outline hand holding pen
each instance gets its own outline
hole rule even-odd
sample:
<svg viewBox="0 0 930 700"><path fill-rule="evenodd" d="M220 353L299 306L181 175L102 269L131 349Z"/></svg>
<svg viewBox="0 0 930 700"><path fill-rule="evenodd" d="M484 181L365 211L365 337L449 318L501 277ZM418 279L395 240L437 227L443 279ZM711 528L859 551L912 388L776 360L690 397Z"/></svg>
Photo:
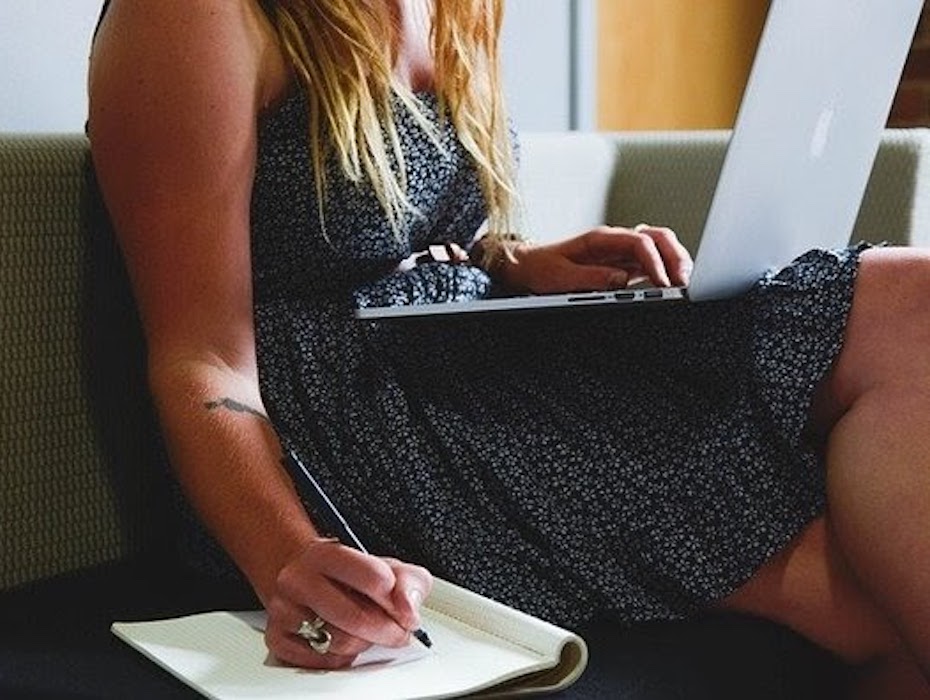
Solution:
<svg viewBox="0 0 930 700"><path fill-rule="evenodd" d="M310 507L312 518L326 534L336 535L345 546L336 546L337 540L321 539L310 545L282 571L277 583L278 596L265 604L269 614L269 625L265 635L269 648L281 660L301 666L324 669L346 667L360 653L373 644L389 647L403 646L409 638L410 630L417 623L419 605L431 587L431 578L425 569L391 559L371 556L308 471L293 453L288 452L286 466L300 494ZM420 643L430 647L431 643L425 632L417 628L413 633ZM312 609L301 603L313 600Z"/></svg>

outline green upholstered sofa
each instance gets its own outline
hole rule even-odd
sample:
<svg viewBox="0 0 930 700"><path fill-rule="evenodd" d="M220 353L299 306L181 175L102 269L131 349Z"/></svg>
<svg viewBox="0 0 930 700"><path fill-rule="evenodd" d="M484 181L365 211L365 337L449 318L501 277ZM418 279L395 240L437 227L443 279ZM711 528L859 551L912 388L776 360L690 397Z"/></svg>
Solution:
<svg viewBox="0 0 930 700"><path fill-rule="evenodd" d="M184 571L176 562L169 487L143 376L143 346L125 276L90 174L87 140L81 135L0 135L0 697L187 697L188 690L110 637L107 626L114 618L133 619L233 604L226 592ZM631 225L645 221L672 226L694 250L726 148L727 132L621 134L591 133L526 134L522 138L522 179L528 228L538 240L559 236L605 222ZM566 697L818 697L844 681L842 666L782 628L738 615L623 630L591 629L592 666ZM853 238L923 245L930 243L930 131L887 130Z"/></svg>

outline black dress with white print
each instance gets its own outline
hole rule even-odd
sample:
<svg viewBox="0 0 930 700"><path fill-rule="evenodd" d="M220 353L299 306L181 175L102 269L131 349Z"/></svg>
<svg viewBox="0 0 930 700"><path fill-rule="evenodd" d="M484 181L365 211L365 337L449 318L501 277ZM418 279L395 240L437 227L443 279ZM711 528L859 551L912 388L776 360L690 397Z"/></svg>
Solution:
<svg viewBox="0 0 930 700"><path fill-rule="evenodd" d="M486 214L474 168L433 96L421 95L424 110L439 132L438 146L399 104L397 118L415 214L393 232L371 188L347 181L336 167L328 167L325 201L318 202L307 142L306 108L297 91L261 123L258 167L252 203L252 242L257 348L263 401L287 447L295 449L372 551L424 564L435 574L559 624L577 626L596 616L624 622L680 618L733 591L825 508L825 480L821 446L809 442L805 428L813 393L841 348L860 249L810 252L736 300L659 308L591 310L571 316L550 314L394 322L356 321L353 307L383 299L404 304L493 294L491 280L476 266L434 262L396 273L397 262L432 244L454 242L467 248Z"/></svg>

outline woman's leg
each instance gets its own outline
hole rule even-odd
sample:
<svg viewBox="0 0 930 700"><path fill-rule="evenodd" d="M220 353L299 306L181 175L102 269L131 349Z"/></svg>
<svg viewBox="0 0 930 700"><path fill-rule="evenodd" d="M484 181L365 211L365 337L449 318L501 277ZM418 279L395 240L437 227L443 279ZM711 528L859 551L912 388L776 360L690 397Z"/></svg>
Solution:
<svg viewBox="0 0 930 700"><path fill-rule="evenodd" d="M758 615L785 625L832 652L855 668L856 700L918 700L930 697L930 690L914 660L885 614L862 588L839 550L826 517L816 520L787 547L770 560L741 588L719 603L718 608Z"/></svg>
<svg viewBox="0 0 930 700"><path fill-rule="evenodd" d="M723 603L724 607L750 611L781 621L852 661L882 657L901 670L898 680L921 683L912 662L930 678L930 253L914 249L874 249L863 254L843 351L823 389L816 416L827 433L828 521L813 525L793 546L769 562L750 582Z"/></svg>
<svg viewBox="0 0 930 700"><path fill-rule="evenodd" d="M852 664L861 664L889 654L901 646L898 635L885 616L858 584L836 545L826 519L820 517L810 525L787 547L771 559L747 582L719 604L721 608L760 615L786 625Z"/></svg>
<svg viewBox="0 0 930 700"><path fill-rule="evenodd" d="M914 249L873 250L864 255L845 344L828 384L828 397L838 417L829 435L827 472L830 518L836 541L859 580L889 619L930 679L930 255Z"/></svg>
<svg viewBox="0 0 930 700"><path fill-rule="evenodd" d="M831 520L839 546L864 587L884 611L918 661L924 673L930 679L930 259L922 251L901 249L874 251L864 257L844 350L837 362L828 391L839 417L829 435L827 473Z"/></svg>

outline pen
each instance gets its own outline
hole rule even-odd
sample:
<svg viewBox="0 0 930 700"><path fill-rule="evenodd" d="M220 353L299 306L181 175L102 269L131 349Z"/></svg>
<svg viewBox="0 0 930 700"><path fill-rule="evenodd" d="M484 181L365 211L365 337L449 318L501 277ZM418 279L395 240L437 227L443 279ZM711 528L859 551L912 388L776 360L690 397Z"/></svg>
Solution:
<svg viewBox="0 0 930 700"><path fill-rule="evenodd" d="M310 502L315 514L327 521L325 524L330 534L338 538L343 544L351 547L363 553L368 554L368 550L359 539L310 471L302 462L292 450L288 449L285 453L285 459L300 494ZM411 633L427 648L432 647L432 641L423 629L419 628Z"/></svg>

